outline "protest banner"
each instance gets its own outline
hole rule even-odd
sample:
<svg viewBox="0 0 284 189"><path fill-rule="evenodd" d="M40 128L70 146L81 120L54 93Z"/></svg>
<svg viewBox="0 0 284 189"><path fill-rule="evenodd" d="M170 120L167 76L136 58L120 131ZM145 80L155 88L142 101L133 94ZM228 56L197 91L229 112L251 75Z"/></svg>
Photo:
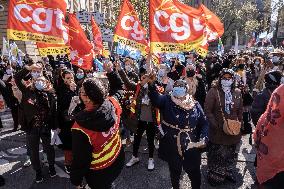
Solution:
<svg viewBox="0 0 284 189"><path fill-rule="evenodd" d="M31 0L10 0L9 3L8 17L7 28L7 35L8 39L18 40L25 41L32 41L48 43L64 44L64 42L68 41L68 33L67 29L65 25L65 18L67 3L63 0L51 0L47 1Z"/></svg>
<svg viewBox="0 0 284 189"><path fill-rule="evenodd" d="M129 46L133 48L137 49L142 52L146 51L147 44L146 35L146 31L142 26L134 9L132 5L128 0L124 0L122 5L121 10L116 27L114 37L114 42L117 42L123 45Z"/></svg>
<svg viewBox="0 0 284 189"><path fill-rule="evenodd" d="M56 44L40 43L36 43L40 56L42 56L46 57L48 55L56 55L60 54L58 55L70 54L70 51L69 46L64 45L60 44Z"/></svg>

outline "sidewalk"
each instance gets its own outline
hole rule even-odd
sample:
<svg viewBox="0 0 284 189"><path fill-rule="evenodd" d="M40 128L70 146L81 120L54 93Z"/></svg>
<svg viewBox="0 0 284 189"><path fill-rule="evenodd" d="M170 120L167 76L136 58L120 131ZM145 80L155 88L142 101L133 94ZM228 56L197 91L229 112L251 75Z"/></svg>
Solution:
<svg viewBox="0 0 284 189"><path fill-rule="evenodd" d="M4 129L0 133L0 174L3 174L6 180L6 185L0 189L8 189L73 189L73 187L69 180L69 176L63 170L64 165L63 164L64 160L63 153L60 149L56 149L56 168L58 175L56 178L52 179L48 177L48 168L44 167L43 172L45 179L43 183L39 184L35 184L34 181L35 175L31 167L23 168L23 163L25 159L26 148L25 143L25 135L23 131L12 132L12 122L10 113L0 116L2 117ZM115 182L115 189L170 189L171 187L169 172L166 163L157 158L157 152L155 152L155 170L151 172L147 171L148 156L147 151L147 143L144 137L139 151L140 163L132 168L124 168L124 169L119 177ZM238 153L237 174L238 182L234 185L227 183L217 189L254 189L255 170L253 164L255 152L248 143L248 137L243 137L242 144ZM206 161L206 155L203 153L202 168L202 189L211 189L206 180L206 172L207 168ZM190 182L187 176L184 174L182 181L182 188L186 189L190 188ZM125 149L126 153L126 161L130 160L132 153L132 148L131 146Z"/></svg>

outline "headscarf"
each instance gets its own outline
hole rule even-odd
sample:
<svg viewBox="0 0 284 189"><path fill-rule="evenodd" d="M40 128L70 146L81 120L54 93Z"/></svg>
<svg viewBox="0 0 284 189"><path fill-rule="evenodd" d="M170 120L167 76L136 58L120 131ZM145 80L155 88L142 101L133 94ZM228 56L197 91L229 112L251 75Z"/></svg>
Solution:
<svg viewBox="0 0 284 189"><path fill-rule="evenodd" d="M272 178L278 173L284 171L284 137L284 85L280 85L272 94L268 105L266 110L260 119L257 125L256 129L254 133L254 139L256 144L257 152L257 178L259 183L261 184L267 181Z"/></svg>

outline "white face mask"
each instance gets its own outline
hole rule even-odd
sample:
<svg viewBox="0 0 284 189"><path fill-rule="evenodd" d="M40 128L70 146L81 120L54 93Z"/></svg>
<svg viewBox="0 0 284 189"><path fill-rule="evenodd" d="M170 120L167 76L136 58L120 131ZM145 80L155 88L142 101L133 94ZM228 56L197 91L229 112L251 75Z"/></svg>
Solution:
<svg viewBox="0 0 284 189"><path fill-rule="evenodd" d="M11 75L13 71L12 69L7 69L6 72L8 75Z"/></svg>
<svg viewBox="0 0 284 189"><path fill-rule="evenodd" d="M92 78L93 77L93 73L88 73L87 76L87 78Z"/></svg>
<svg viewBox="0 0 284 189"><path fill-rule="evenodd" d="M191 59L187 59L187 64L192 64L193 62L193 60Z"/></svg>
<svg viewBox="0 0 284 189"><path fill-rule="evenodd" d="M281 80L281 84L284 84L284 77L282 77Z"/></svg>
<svg viewBox="0 0 284 189"><path fill-rule="evenodd" d="M230 80L222 79L221 82L222 87L231 87L233 83L233 81L231 78Z"/></svg>
<svg viewBox="0 0 284 189"><path fill-rule="evenodd" d="M127 65L125 67L125 71L128 72L132 71L132 70L131 66Z"/></svg>

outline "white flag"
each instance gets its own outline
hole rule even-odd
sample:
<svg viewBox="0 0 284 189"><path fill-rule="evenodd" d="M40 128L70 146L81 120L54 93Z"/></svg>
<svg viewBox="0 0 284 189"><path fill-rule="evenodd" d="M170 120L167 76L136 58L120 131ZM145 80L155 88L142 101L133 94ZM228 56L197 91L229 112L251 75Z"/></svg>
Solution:
<svg viewBox="0 0 284 189"><path fill-rule="evenodd" d="M236 33L235 44L234 49L237 54L238 52L239 45L238 42L239 44L238 39L238 33L236 29Z"/></svg>
<svg viewBox="0 0 284 189"><path fill-rule="evenodd" d="M5 38L4 36L3 39L3 43L2 52L2 56L9 56L9 52L10 46L9 48L9 43Z"/></svg>

